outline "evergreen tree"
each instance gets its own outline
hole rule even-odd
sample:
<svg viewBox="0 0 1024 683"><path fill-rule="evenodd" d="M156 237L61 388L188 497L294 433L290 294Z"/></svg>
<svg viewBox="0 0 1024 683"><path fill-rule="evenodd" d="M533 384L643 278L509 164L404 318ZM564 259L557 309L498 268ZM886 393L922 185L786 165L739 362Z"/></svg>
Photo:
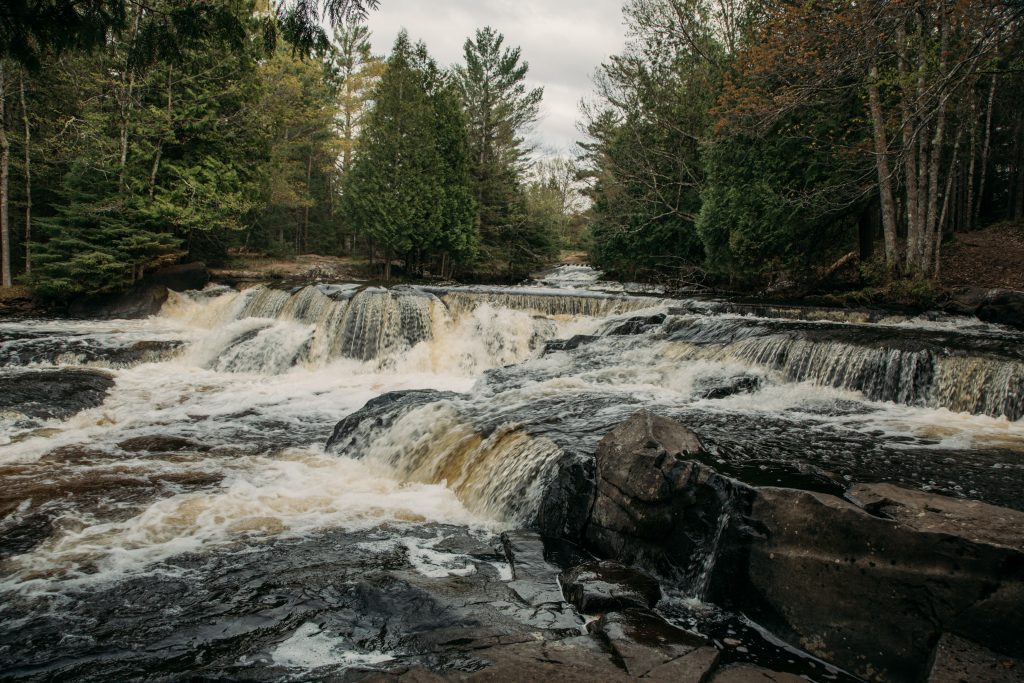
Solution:
<svg viewBox="0 0 1024 683"><path fill-rule="evenodd" d="M435 242L434 232L441 222L444 189L442 185L443 164L436 140L433 107L425 87L423 73L415 67L416 54L407 34L403 31L396 40L384 74L375 92L375 106L360 137L361 153L345 178L344 197L346 212L354 226L368 235L384 248L384 279L390 280L392 256L410 254L415 247Z"/></svg>
<svg viewBox="0 0 1024 683"><path fill-rule="evenodd" d="M543 88L528 89L525 82L529 67L521 58L521 49L504 47L504 37L492 28L486 27L477 31L474 38L467 39L464 45L465 64L456 66L454 70L468 120L472 179L482 243L487 258L527 268L540 263L551 253L551 239L541 236L528 221L522 183L531 150L523 138L538 118Z"/></svg>

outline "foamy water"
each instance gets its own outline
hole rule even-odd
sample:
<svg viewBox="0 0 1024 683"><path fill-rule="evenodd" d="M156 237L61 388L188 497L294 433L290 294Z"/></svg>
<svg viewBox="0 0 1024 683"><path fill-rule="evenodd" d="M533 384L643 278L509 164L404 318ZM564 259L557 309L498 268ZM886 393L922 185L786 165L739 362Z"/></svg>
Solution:
<svg viewBox="0 0 1024 683"><path fill-rule="evenodd" d="M534 288L363 289L353 286L314 286L291 292L259 287L240 292L225 288L171 296L161 315L141 321L25 321L0 323L0 366L107 368L116 383L102 403L63 420L0 412L0 512L0 591L12 600L56 599L137 579L206 571L190 558L228 558L240 572L257 571L260 553L280 542L301 542L334 530L374 536L359 543L363 553L402 557L411 570L428 579L468 578L486 570L511 580L508 566L446 549L434 525L449 525L483 535L532 523L566 453L591 454L603 433L641 407L682 419L721 453L756 463L797 457L851 480L877 465L905 485L1001 501L1015 487L1024 454L1024 422L999 412L1018 410L1023 364L1020 333L958 319L895 318L868 324L854 320L803 320L715 312L715 302L687 302L689 312L666 317L673 302L596 291L601 275L583 267L563 267ZM400 653L361 648L312 620L291 624L288 637L240 667L278 666L300 681L307 672L384 665ZM444 391L384 409L329 451L324 448L337 423L384 393L422 390ZM970 482L943 475L943 458L971 462ZM577 349L544 351L547 341L587 335Z"/></svg>

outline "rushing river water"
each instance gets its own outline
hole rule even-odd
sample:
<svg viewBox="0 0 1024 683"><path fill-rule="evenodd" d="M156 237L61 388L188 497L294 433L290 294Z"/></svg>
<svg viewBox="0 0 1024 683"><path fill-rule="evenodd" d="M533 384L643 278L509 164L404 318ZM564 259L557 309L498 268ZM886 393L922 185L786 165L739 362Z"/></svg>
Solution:
<svg viewBox="0 0 1024 683"><path fill-rule="evenodd" d="M38 401L0 403L0 673L14 679L176 678L195 671L213 677L301 681L413 659L441 668L471 666L424 645L423 634L450 626L426 597L439 581L476 576L496 585L512 578L494 540L495 532L533 524L555 463L566 453L591 454L602 435L642 406L682 420L710 443L724 472L758 483L782 483L809 464L841 480L880 480L1019 508L1024 450L1024 334L973 320L759 307L704 300L667 301L654 294L628 295L584 267L563 267L534 288L364 288L353 285L311 286L292 292L260 287L240 292L223 287L171 296L160 315L143 321L23 320L0 322L0 382L42 382ZM338 421L384 393L411 390L387 412L329 440ZM72 405L105 381L112 386L103 401L76 413Z"/></svg>

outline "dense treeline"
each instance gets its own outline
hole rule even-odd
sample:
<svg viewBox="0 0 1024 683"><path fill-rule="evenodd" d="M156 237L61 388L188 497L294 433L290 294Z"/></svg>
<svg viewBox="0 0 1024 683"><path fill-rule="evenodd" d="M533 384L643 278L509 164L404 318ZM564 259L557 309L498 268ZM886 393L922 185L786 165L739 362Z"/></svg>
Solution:
<svg viewBox="0 0 1024 683"><path fill-rule="evenodd" d="M763 0L629 0L624 11L631 39L625 51L598 69L596 96L584 106L583 160L590 178L590 249L595 262L621 275L712 279L750 286L815 280L851 252L867 262L875 246L875 273L921 278L937 276L943 240L953 233L1000 219L1021 219L1024 211L1023 6L994 0L775 2Z"/></svg>
<svg viewBox="0 0 1024 683"><path fill-rule="evenodd" d="M149 3L101 2L52 19L67 29L41 31L39 21L0 25L0 133L4 283L23 281L44 297L60 299L125 289L153 269L185 258L224 263L238 250L284 256L305 253L356 255L378 265L382 277L390 278L393 263L410 273L449 277L467 269L517 274L549 259L568 233L572 186L530 164L526 135L537 118L543 91L523 85L529 66L496 30L483 29L465 42L465 63L445 70L403 32L387 59L374 55L357 4L327 1L322 16L313 2L270 6L245 0L187 3L158 0ZM24 2L21 11L34 18L46 3ZM335 24L324 32L320 18Z"/></svg>
<svg viewBox="0 0 1024 683"><path fill-rule="evenodd" d="M0 214L4 284L18 280L53 299L122 289L162 264L185 258L222 262L238 249L283 256L309 252L365 257L387 279L396 265L409 274L448 277L471 271L510 278L553 259L559 248L577 244L582 225L593 262L617 275L758 286L816 282L858 259L873 278L934 278L939 274L943 244L953 234L998 220L1024 218L1024 77L1022 73L1024 6L995 0L774 2L766 0L628 0L624 9L629 39L626 50L598 68L595 96L583 106L581 158L538 161L528 138L544 93L526 86L527 62L497 31L485 27L465 41L463 62L446 70L403 32L386 58L372 54L368 31L359 22L376 0L309 0L268 4L251 0L46 2L18 0L0 22ZM585 203L576 192L580 174L588 181Z"/></svg>

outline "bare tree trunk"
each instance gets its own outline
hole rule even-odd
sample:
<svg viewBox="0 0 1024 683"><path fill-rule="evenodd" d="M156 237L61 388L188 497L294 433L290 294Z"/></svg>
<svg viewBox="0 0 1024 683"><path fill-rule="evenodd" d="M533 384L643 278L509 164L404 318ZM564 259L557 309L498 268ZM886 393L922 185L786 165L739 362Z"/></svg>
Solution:
<svg viewBox="0 0 1024 683"><path fill-rule="evenodd" d="M981 206L984 201L984 192L991 148L992 119L994 100L996 88L997 76L993 74L989 94L986 117L986 126L981 161L979 188L974 209L974 213L971 217L971 228L976 227L980 219Z"/></svg>
<svg viewBox="0 0 1024 683"><path fill-rule="evenodd" d="M2 285L6 287L12 286L13 280L11 265L9 219L9 168L10 146L6 131L6 100L5 65L0 60L0 270L2 270Z"/></svg>
<svg viewBox="0 0 1024 683"><path fill-rule="evenodd" d="M958 167L959 163L959 153L963 129L959 127L954 145L952 158L947 176L941 214L935 227L933 255L933 275L936 279L940 276L941 268L941 249L945 225L948 215L955 176L959 175Z"/></svg>
<svg viewBox="0 0 1024 683"><path fill-rule="evenodd" d="M971 90L970 112L971 128L970 159L965 185L966 192L965 205L962 210L960 225L963 230L970 230L971 226L971 220L973 216L975 173L977 158L977 135L978 129L976 96L974 86Z"/></svg>
<svg viewBox="0 0 1024 683"><path fill-rule="evenodd" d="M931 158L928 173L928 194L927 217L924 228L921 232L922 242L920 246L918 268L926 275L930 269L931 257L937 229L940 230L938 213L939 181L946 122L948 94L942 94L940 98L934 137L931 142ZM946 75L949 29L948 20L940 10L939 14L940 28L940 51L939 76L944 79ZM955 145L959 147L959 135ZM950 174L954 167L950 166Z"/></svg>
<svg viewBox="0 0 1024 683"><path fill-rule="evenodd" d="M912 261L919 239L919 220L918 147L915 126L916 111L912 113L910 108L911 102L917 102L918 98L914 96L913 89L909 84L909 63L907 55L907 39L905 27L902 20L897 29L898 66L903 92L901 108L902 137L905 178L907 241L907 269L913 269Z"/></svg>
<svg viewBox="0 0 1024 683"><path fill-rule="evenodd" d="M878 85L878 67L873 61L870 67L868 88L870 109L872 117L876 158L876 167L878 175L886 259L888 266L893 269L897 263L895 206L892 187L892 178L889 163L886 136Z"/></svg>
<svg viewBox="0 0 1024 683"><path fill-rule="evenodd" d="M31 182L31 131L25 96L25 72L23 68L20 74L20 100L24 129L24 162L25 166L24 177L25 207L24 245L25 255L25 273L31 273L31 223L32 205Z"/></svg>

